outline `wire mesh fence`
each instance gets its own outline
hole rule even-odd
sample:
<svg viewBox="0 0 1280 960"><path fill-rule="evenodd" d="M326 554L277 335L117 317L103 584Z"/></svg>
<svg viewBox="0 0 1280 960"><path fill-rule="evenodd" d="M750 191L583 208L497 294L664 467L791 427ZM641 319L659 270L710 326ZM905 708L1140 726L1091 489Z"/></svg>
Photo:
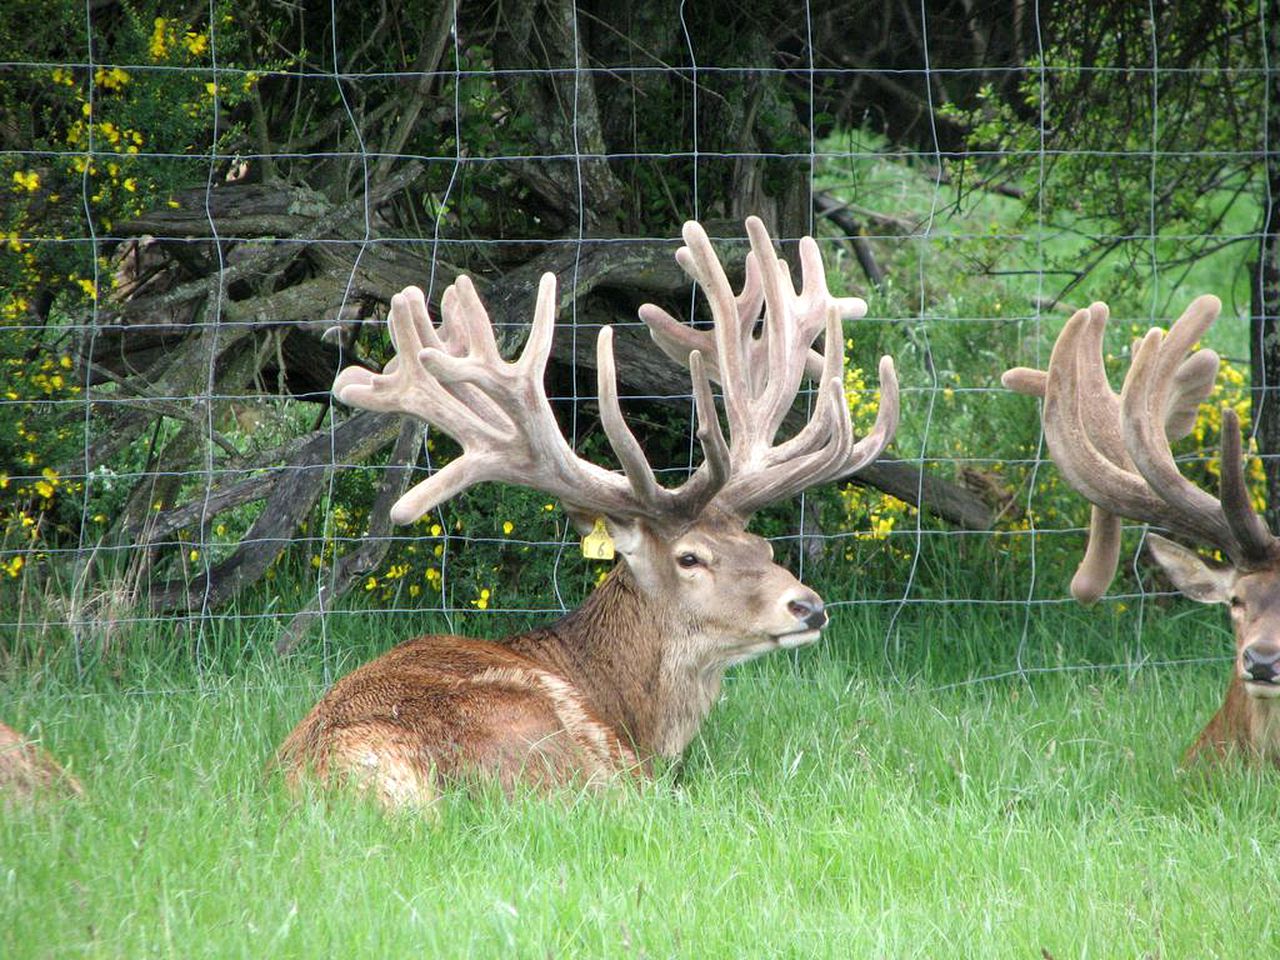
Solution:
<svg viewBox="0 0 1280 960"><path fill-rule="evenodd" d="M1211 341L1226 358L1218 393L1178 460L1196 481L1213 480L1218 405L1249 409L1251 266L1269 237L1269 55L1266 7L1198 5L1195 11L1128 5L980 10L955 2L873 11L813 2L787 9L670 3L621 12L567 1L490 7L449 2L428 10L217 4L179 15L162 6L56 5L38 21L6 20L3 323L0 632L15 651L35 632L83 650L104 649L120 632L181 627L201 637L228 624L270 623L282 646L329 642L334 620L390 613L488 635L570 609L607 568L583 559L563 509L540 493L511 488L471 490L405 530L388 524L388 503L459 454L449 439L410 422L333 405L327 389L342 366L386 363L385 306L403 285L420 285L434 313L446 286L472 275L508 357L526 336L540 273L557 275L559 311L547 392L575 449L612 467L596 408L594 341L603 324L616 328L623 404L662 481L678 484L699 463L691 387L648 341L636 307L654 301L689 322L706 319L700 295L674 264L683 219L703 221L726 262L741 270L745 215L759 214L792 260L801 234L818 238L834 290L868 300L867 317L847 325L849 407L864 429L876 411L875 357L894 355L903 381L903 419L889 465L766 511L755 524L837 610L872 610L887 638L939 608L999 608L1011 636L1010 671L1067 668L1028 642L1041 609L1066 605L1066 582L1082 548L1086 508L1047 461L1036 405L1001 389L999 373L1016 364L1044 367L1052 337L1072 309L1102 298L1113 304L1108 363L1118 379L1135 332L1173 319L1196 293L1216 292L1226 305ZM1167 592L1144 571L1138 528L1126 532L1124 570L1104 603L1130 614L1138 637L1147 600Z"/></svg>

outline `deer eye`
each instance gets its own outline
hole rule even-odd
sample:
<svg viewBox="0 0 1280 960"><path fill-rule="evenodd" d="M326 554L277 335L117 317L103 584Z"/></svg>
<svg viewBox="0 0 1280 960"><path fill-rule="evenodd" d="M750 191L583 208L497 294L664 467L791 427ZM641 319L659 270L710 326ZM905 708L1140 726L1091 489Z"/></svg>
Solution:
<svg viewBox="0 0 1280 960"><path fill-rule="evenodd" d="M688 569L701 565L702 561L697 555L691 552L685 552L677 557L677 562L680 567Z"/></svg>
<svg viewBox="0 0 1280 960"><path fill-rule="evenodd" d="M1237 595L1232 595L1229 600L1229 604L1232 609L1237 610L1242 609L1244 606L1243 598Z"/></svg>

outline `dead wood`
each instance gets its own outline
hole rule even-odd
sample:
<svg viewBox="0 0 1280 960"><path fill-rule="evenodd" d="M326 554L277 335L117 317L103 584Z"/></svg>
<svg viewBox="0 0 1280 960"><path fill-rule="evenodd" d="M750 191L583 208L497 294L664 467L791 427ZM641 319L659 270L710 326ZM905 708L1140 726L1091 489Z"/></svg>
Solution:
<svg viewBox="0 0 1280 960"><path fill-rule="evenodd" d="M157 611L217 608L257 581L293 539L297 530L325 489L327 478L334 464L359 464L388 445L399 430L399 417L385 414L359 413L328 431L319 431L299 451L289 469L283 470L272 485L263 510L232 555L190 581L180 579L152 586L149 604Z"/></svg>
<svg viewBox="0 0 1280 960"><path fill-rule="evenodd" d="M414 418L401 418L400 432L370 512L369 527L365 538L359 546L339 559L320 575L328 582L319 585L315 598L293 617L277 641L275 649L278 654L287 656L328 607L347 593L354 585L380 565L392 545L390 507L407 489L412 473L412 466L421 444L422 426Z"/></svg>

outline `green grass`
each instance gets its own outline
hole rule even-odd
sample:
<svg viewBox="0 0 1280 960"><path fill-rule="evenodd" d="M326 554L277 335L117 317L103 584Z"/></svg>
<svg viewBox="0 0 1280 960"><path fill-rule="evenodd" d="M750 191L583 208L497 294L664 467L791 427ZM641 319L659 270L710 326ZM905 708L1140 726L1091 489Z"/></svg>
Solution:
<svg viewBox="0 0 1280 960"><path fill-rule="evenodd" d="M580 956L1015 957L1238 957L1268 955L1280 931L1268 892L1280 888L1278 776L1235 767L1211 779L1177 771L1177 756L1215 707L1224 682L1224 663L1094 670L1085 662L1213 656L1224 653L1218 616L1179 604L1167 613L1148 607L1139 651L1133 613L1039 607L1028 624L1023 662L1051 672L948 687L1013 665L1022 635L1022 610L1001 607L925 607L906 610L885 655L890 608L847 607L821 647L740 669L683 764L646 789L544 798L451 794L439 824L390 817L347 796L296 803L261 775L263 761L325 686L321 644L286 663L236 650L266 649L272 626L210 628L199 674L183 652L157 657L155 637L128 656L90 665L82 677L61 661L9 670L0 691L6 721L32 729L83 779L89 798L7 816L0 823L0 957ZM412 629L405 619L373 615L333 621L330 667L343 669Z"/></svg>
<svg viewBox="0 0 1280 960"><path fill-rule="evenodd" d="M1041 537L1032 570L1026 541L924 537L922 545L859 542L807 567L827 596L880 601L900 595L912 569L911 598L951 598L948 604L843 606L822 646L739 669L683 764L644 789L547 797L450 794L439 824L388 816L346 796L296 803L261 773L275 746L334 678L400 639L445 625L428 613L390 615L350 609L389 600L365 594L328 619L328 635L285 663L269 654L281 624L223 614L189 625L141 622L112 636L113 651L73 660L58 627L43 633L39 608L16 635L0 636L0 720L33 732L84 781L88 799L0 816L0 957L799 956L919 958L1259 957L1273 954L1280 930L1270 891L1280 888L1280 774L1236 767L1209 778L1178 771L1177 759L1219 703L1226 664L1184 662L1226 656L1230 637L1222 614L1186 603L1078 606L975 602L1062 598L1080 539ZM953 218L941 215L920 235L876 241L891 284L872 295L851 265L836 287L869 295L872 319L854 330L858 363L893 351L907 388L955 387L955 400L909 393L896 449L900 456L1019 458L1034 450L1039 427L1030 402L995 391L1001 369L1040 356L1067 312L1030 306L1058 282L1022 272L1068 258L1079 243L1070 220L1027 224L1014 201L974 193ZM1218 292L1229 306L1211 342L1236 358L1243 354L1243 247L1202 258L1190 273L1162 272L1158 289L1115 283L1130 261L1116 253L1067 300L1110 299L1118 317L1172 319L1197 292ZM933 181L889 158L829 171L820 185L848 189L857 204L910 218L934 209ZM245 613L296 610L315 588L304 556L265 592L243 601ZM1042 490L1053 470L1041 469L1035 508L1072 505L1048 526L1083 522L1079 498ZM459 629L492 636L536 618L469 613L456 618ZM547 571L533 561L523 581L534 605L548 604ZM467 608L474 585L453 557L451 604ZM1257 214L1242 205L1222 232L1247 234ZM517 607L527 598L505 582L497 602ZM1131 332L1117 321L1109 343L1122 352ZM474 507L493 525L520 512Z"/></svg>

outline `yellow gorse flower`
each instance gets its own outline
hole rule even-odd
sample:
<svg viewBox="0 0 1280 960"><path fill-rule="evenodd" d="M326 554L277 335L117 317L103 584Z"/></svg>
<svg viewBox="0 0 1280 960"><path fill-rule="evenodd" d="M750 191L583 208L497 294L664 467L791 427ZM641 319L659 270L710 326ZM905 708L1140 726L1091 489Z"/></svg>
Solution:
<svg viewBox="0 0 1280 960"><path fill-rule="evenodd" d="M150 39L149 50L150 55L153 60L162 60L167 56L171 40L167 22L165 18L156 18L154 22L154 28Z"/></svg>
<svg viewBox="0 0 1280 960"><path fill-rule="evenodd" d="M109 91L117 92L123 89L130 81L129 74L119 67L108 68L98 68L94 75L94 83Z"/></svg>

